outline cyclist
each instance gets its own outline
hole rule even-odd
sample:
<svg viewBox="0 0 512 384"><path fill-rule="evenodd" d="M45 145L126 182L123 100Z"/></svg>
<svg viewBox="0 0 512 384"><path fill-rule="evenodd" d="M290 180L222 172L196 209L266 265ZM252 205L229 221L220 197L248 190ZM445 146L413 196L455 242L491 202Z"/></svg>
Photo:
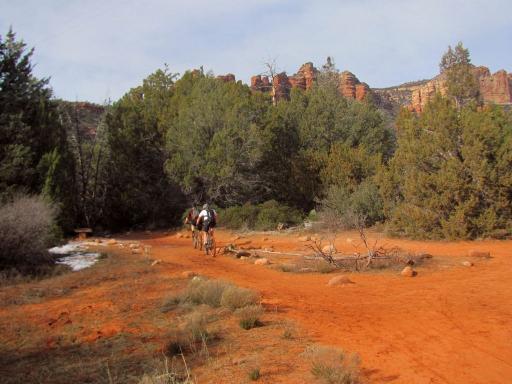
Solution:
<svg viewBox="0 0 512 384"><path fill-rule="evenodd" d="M207 241L207 235L209 232L212 237L213 235L213 229L216 225L217 221L217 215L216 211L210 208L208 204L204 204L202 208L203 208L198 217L196 222L198 226L202 224L203 240L203 244L206 245Z"/></svg>
<svg viewBox="0 0 512 384"><path fill-rule="evenodd" d="M194 203L189 210L185 219L184 222L185 225L190 224L191 228L190 226L192 232L199 230L201 229L197 227L197 219L199 215L199 211L196 207L196 204Z"/></svg>

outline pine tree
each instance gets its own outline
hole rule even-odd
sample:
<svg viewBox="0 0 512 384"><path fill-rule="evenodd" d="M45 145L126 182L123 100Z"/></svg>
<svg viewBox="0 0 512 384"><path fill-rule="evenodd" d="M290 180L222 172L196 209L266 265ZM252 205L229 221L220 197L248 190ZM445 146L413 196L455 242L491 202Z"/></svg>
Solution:
<svg viewBox="0 0 512 384"><path fill-rule="evenodd" d="M60 201L67 194L62 188L65 183L68 168L65 131L59 121L56 105L51 99L52 91L48 86L49 78L39 79L33 75L31 60L33 49L27 50L26 45L22 40L17 40L14 32L10 29L5 37L0 36L0 196L4 197L16 192L39 193L44 191L53 200Z"/></svg>

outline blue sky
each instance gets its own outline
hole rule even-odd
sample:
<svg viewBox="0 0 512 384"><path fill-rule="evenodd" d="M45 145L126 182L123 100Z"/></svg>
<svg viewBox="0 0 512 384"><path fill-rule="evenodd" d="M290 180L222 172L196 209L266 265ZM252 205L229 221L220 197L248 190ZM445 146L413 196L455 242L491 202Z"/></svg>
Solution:
<svg viewBox="0 0 512 384"><path fill-rule="evenodd" d="M216 74L233 73L244 82L249 82L250 76L265 71L264 62L275 59L279 70L293 74L303 62L311 61L319 68L328 56L332 56L339 70L349 70L372 87L383 87L436 76L440 57L449 44L453 45L460 41L470 50L473 64L488 66L492 73L502 68L512 72L512 0L506 0L308 0L220 0L216 1L134 0L0 0L0 34L4 35L10 26L31 47L36 47L33 60L37 77L50 77L55 96L70 100L86 100L101 103L107 99L116 100L132 87L139 85L146 76L167 63L172 72L182 73L186 70L202 66Z"/></svg>

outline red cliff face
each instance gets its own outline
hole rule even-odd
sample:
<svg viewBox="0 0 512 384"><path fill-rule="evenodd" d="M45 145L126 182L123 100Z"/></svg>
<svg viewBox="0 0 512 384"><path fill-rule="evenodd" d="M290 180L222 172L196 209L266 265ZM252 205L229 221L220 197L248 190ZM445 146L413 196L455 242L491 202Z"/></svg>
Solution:
<svg viewBox="0 0 512 384"><path fill-rule="evenodd" d="M370 91L369 86L365 83L361 83L354 74L348 71L343 71L340 76L339 91L340 89L341 94L347 98L355 99L360 101L363 100Z"/></svg>
<svg viewBox="0 0 512 384"><path fill-rule="evenodd" d="M218 79L222 80L224 82L236 82L235 75L234 75L230 73L229 74L223 75L218 75L217 78Z"/></svg>
<svg viewBox="0 0 512 384"><path fill-rule="evenodd" d="M506 70L501 70L491 75L490 74L488 68L482 67L488 70L478 77L481 97L484 103L504 104L508 104L512 103L512 74L507 74Z"/></svg>
<svg viewBox="0 0 512 384"><path fill-rule="evenodd" d="M485 104L512 104L512 76L502 69L492 75L487 67L480 66L473 69L478 82L481 101ZM447 92L446 81L443 75L439 75L431 80L419 85L408 87L408 90L411 91L411 99L408 108L413 111L418 112L422 112L426 104L438 93L444 96Z"/></svg>

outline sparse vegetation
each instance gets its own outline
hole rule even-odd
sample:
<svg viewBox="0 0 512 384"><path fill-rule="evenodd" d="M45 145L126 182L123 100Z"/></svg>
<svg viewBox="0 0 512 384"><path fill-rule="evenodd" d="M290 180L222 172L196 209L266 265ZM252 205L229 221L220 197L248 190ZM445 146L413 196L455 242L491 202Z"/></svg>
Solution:
<svg viewBox="0 0 512 384"><path fill-rule="evenodd" d="M7 271L12 269L27 273L47 272L53 265L53 261L47 250L56 240L57 229L55 221L56 209L43 198L38 196L25 196L19 195L9 202L0 207L0 271L6 274L13 273Z"/></svg>
<svg viewBox="0 0 512 384"><path fill-rule="evenodd" d="M258 368L254 368L250 370L248 374L249 379L253 381L257 381L260 377L260 369Z"/></svg>
<svg viewBox="0 0 512 384"><path fill-rule="evenodd" d="M235 315L239 318L239 323L242 328L246 330L251 329L255 327L259 324L259 320L263 313L263 308L259 305L251 305L241 308L240 308L235 311Z"/></svg>
<svg viewBox="0 0 512 384"><path fill-rule="evenodd" d="M354 354L348 354L341 350L335 348L315 345L309 347L305 352L305 357L311 362L311 372L315 378L326 384L356 384L360 383L360 360L358 355Z"/></svg>
<svg viewBox="0 0 512 384"><path fill-rule="evenodd" d="M228 286L224 291L222 295L221 301L221 305L233 311L248 306L257 304L259 301L259 297L256 292L251 290L237 287L233 286Z"/></svg>

